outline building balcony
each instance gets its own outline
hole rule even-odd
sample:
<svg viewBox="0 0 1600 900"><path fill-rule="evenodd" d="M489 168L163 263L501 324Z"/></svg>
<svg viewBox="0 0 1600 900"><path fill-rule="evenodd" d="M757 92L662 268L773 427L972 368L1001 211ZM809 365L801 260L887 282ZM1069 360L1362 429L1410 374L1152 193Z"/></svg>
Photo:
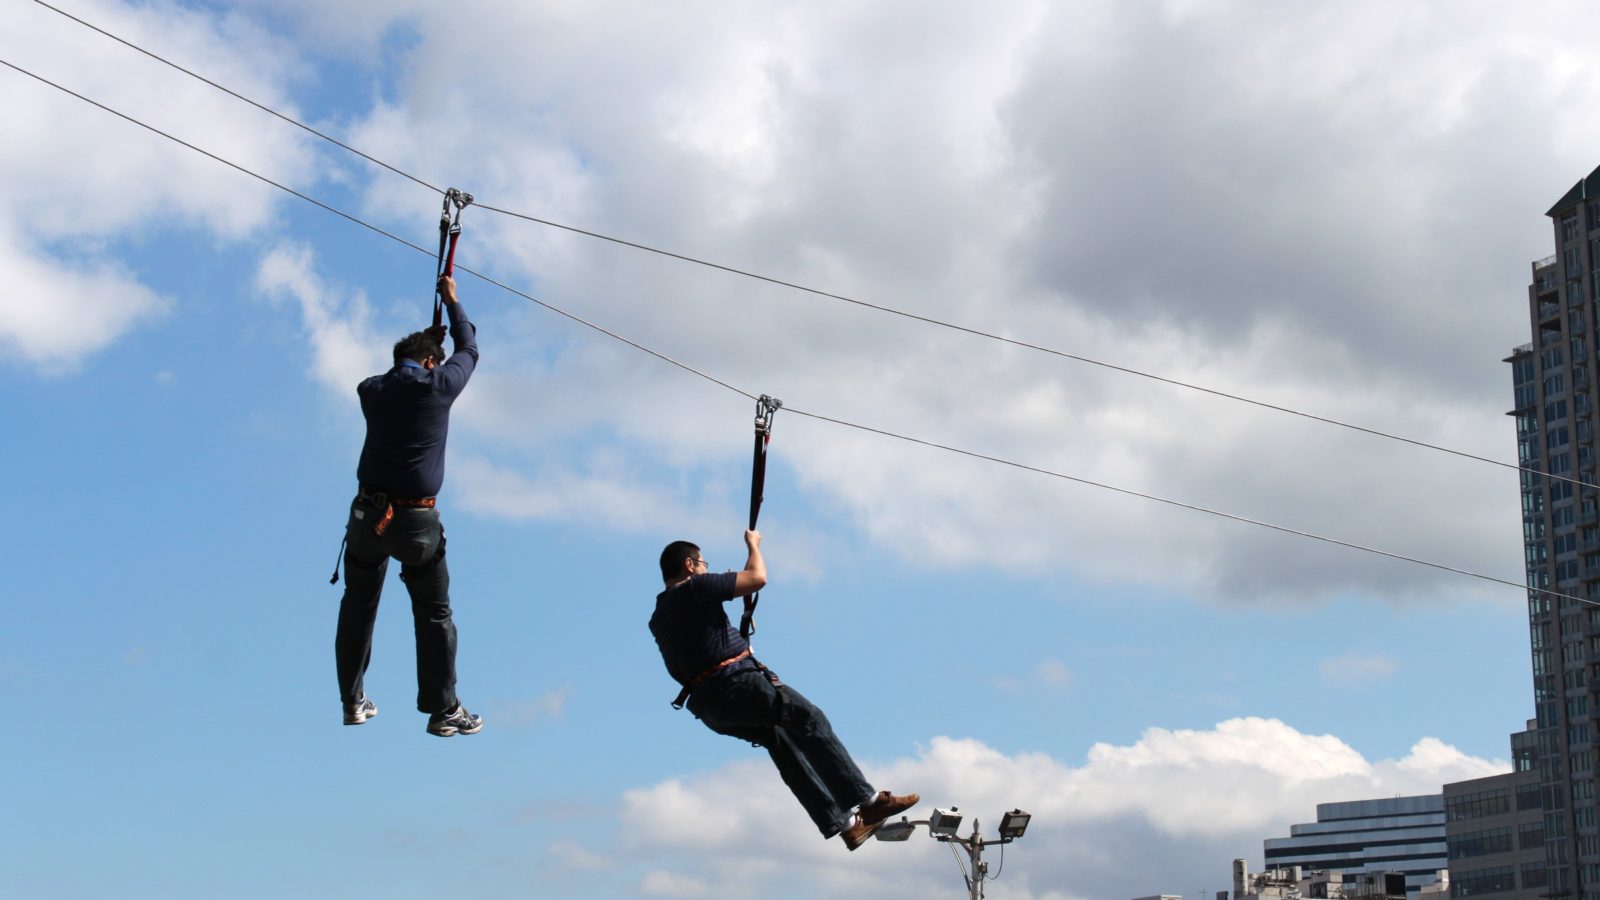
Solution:
<svg viewBox="0 0 1600 900"><path fill-rule="evenodd" d="M1554 320L1559 320L1561 312L1560 304L1556 302L1540 302L1538 306L1538 318L1541 323Z"/></svg>

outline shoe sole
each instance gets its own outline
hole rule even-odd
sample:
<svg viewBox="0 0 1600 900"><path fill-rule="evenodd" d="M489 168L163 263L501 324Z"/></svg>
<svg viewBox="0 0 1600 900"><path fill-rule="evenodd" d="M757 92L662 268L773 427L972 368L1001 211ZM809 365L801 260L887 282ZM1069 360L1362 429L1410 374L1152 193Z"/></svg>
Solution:
<svg viewBox="0 0 1600 900"><path fill-rule="evenodd" d="M844 838L847 849L852 852L864 845L881 826L883 822L879 821L868 825L865 832L861 837L859 841L855 843L851 843L847 836Z"/></svg>
<svg viewBox="0 0 1600 900"><path fill-rule="evenodd" d="M450 737L458 734L467 735L478 733L482 728L481 720L477 725L469 729L446 726L436 729L430 727L426 730L433 735L443 737Z"/></svg>

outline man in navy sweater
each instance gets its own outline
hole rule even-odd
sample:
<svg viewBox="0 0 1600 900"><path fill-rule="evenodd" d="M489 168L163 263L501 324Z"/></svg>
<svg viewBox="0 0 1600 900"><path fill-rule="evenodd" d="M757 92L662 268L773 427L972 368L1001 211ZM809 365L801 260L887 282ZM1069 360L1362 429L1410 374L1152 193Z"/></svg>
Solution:
<svg viewBox="0 0 1600 900"><path fill-rule="evenodd" d="M824 839L839 834L849 851L857 850L889 817L917 805L919 794L898 795L872 789L836 735L823 711L754 660L747 641L731 623L722 605L729 600L758 591L767 584L759 531L745 531L747 559L742 572L709 573L699 547L689 541L674 541L663 550L659 562L665 588L658 596L649 625L670 675L684 688L673 706L683 704L711 730L764 746L787 786L807 811Z"/></svg>
<svg viewBox="0 0 1600 900"><path fill-rule="evenodd" d="M338 679L346 725L361 725L378 711L365 695L362 682L371 657L373 628L389 558L399 559L414 618L418 686L417 709L430 715L426 731L442 737L479 732L483 720L460 705L455 692L456 631L450 608L444 534L434 499L442 484L450 407L466 386L479 357L474 328L457 299L454 278L442 277L439 284L455 349L446 360L442 344L446 329L441 325L408 335L393 346L394 368L360 382L357 390L368 429L358 465L359 492L353 501L346 531L346 585L340 607L335 645Z"/></svg>

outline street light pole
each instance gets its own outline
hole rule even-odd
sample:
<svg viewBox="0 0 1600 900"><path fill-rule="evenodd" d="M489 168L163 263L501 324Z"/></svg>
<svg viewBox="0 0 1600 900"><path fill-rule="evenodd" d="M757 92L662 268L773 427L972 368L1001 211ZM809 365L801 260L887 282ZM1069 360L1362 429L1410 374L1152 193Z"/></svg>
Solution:
<svg viewBox="0 0 1600 900"><path fill-rule="evenodd" d="M972 836L965 839L955 836L937 835L936 839L942 842L955 843L967 852L971 864L970 877L964 873L969 891L969 900L981 900L984 896L982 885L987 876L987 865L981 858L985 842L979 833L980 823L974 818Z"/></svg>
<svg viewBox="0 0 1600 900"><path fill-rule="evenodd" d="M984 900L983 882L989 877L988 864L981 858L985 846L1008 844L1022 836L1032 816L1017 809L1006 813L1002 819L999 839L985 839L980 832L980 823L974 818L971 836L963 838L956 832L961 818L953 806L950 810L936 809L932 819L910 821L903 816L899 822L884 824L875 835L881 841L903 841L908 839L917 825L929 826L929 836L940 842L954 844L966 851L971 869L962 871L969 893L969 900Z"/></svg>

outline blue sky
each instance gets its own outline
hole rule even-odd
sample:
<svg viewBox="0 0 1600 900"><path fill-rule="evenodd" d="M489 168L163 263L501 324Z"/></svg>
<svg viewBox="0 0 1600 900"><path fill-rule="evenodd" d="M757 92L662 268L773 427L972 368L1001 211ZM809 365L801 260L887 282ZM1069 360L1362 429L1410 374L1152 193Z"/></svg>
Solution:
<svg viewBox="0 0 1600 900"><path fill-rule="evenodd" d="M13 514L5 519L0 678L16 702L0 750L11 771L0 858L19 897L428 896L469 885L484 896L921 896L961 885L932 841L871 845L854 855L818 839L761 754L667 708L674 692L645 629L663 543L691 537L718 568L740 565L752 403L467 275L460 294L480 328L483 362L455 414L441 507L450 543L462 699L488 723L479 736L438 741L409 707L415 678L404 589L391 575L367 685L381 713L362 729L340 726L331 647L339 589L328 585L363 435L353 387L429 314L433 261L7 69L11 128L0 166L12 188L0 202L0 331L18 368L6 408ZM1515 456L1505 353L1526 339L1526 266L1552 247L1543 209L1595 165L1593 126L1559 114L1600 100L1591 63L1565 54L1561 33L1485 3L1472 15L1348 2L1282 10L1243 3L1001 4L990 10L632 4L605 11L558 5L83 3L64 8L431 181L474 191L482 202L1503 460ZM1226 888L1230 863L1329 801L1418 792L1506 768L1507 736L1529 716L1526 616L1520 592L779 413L763 519L772 583L761 604L760 656L825 709L874 782L994 822L1013 805L1037 815L989 896L1067 900ZM1518 581L1521 554L1515 473L1094 369L469 208L459 261L747 390L808 410ZM432 244L439 198L35 5L15 0L0 18L0 56L420 243Z"/></svg>

